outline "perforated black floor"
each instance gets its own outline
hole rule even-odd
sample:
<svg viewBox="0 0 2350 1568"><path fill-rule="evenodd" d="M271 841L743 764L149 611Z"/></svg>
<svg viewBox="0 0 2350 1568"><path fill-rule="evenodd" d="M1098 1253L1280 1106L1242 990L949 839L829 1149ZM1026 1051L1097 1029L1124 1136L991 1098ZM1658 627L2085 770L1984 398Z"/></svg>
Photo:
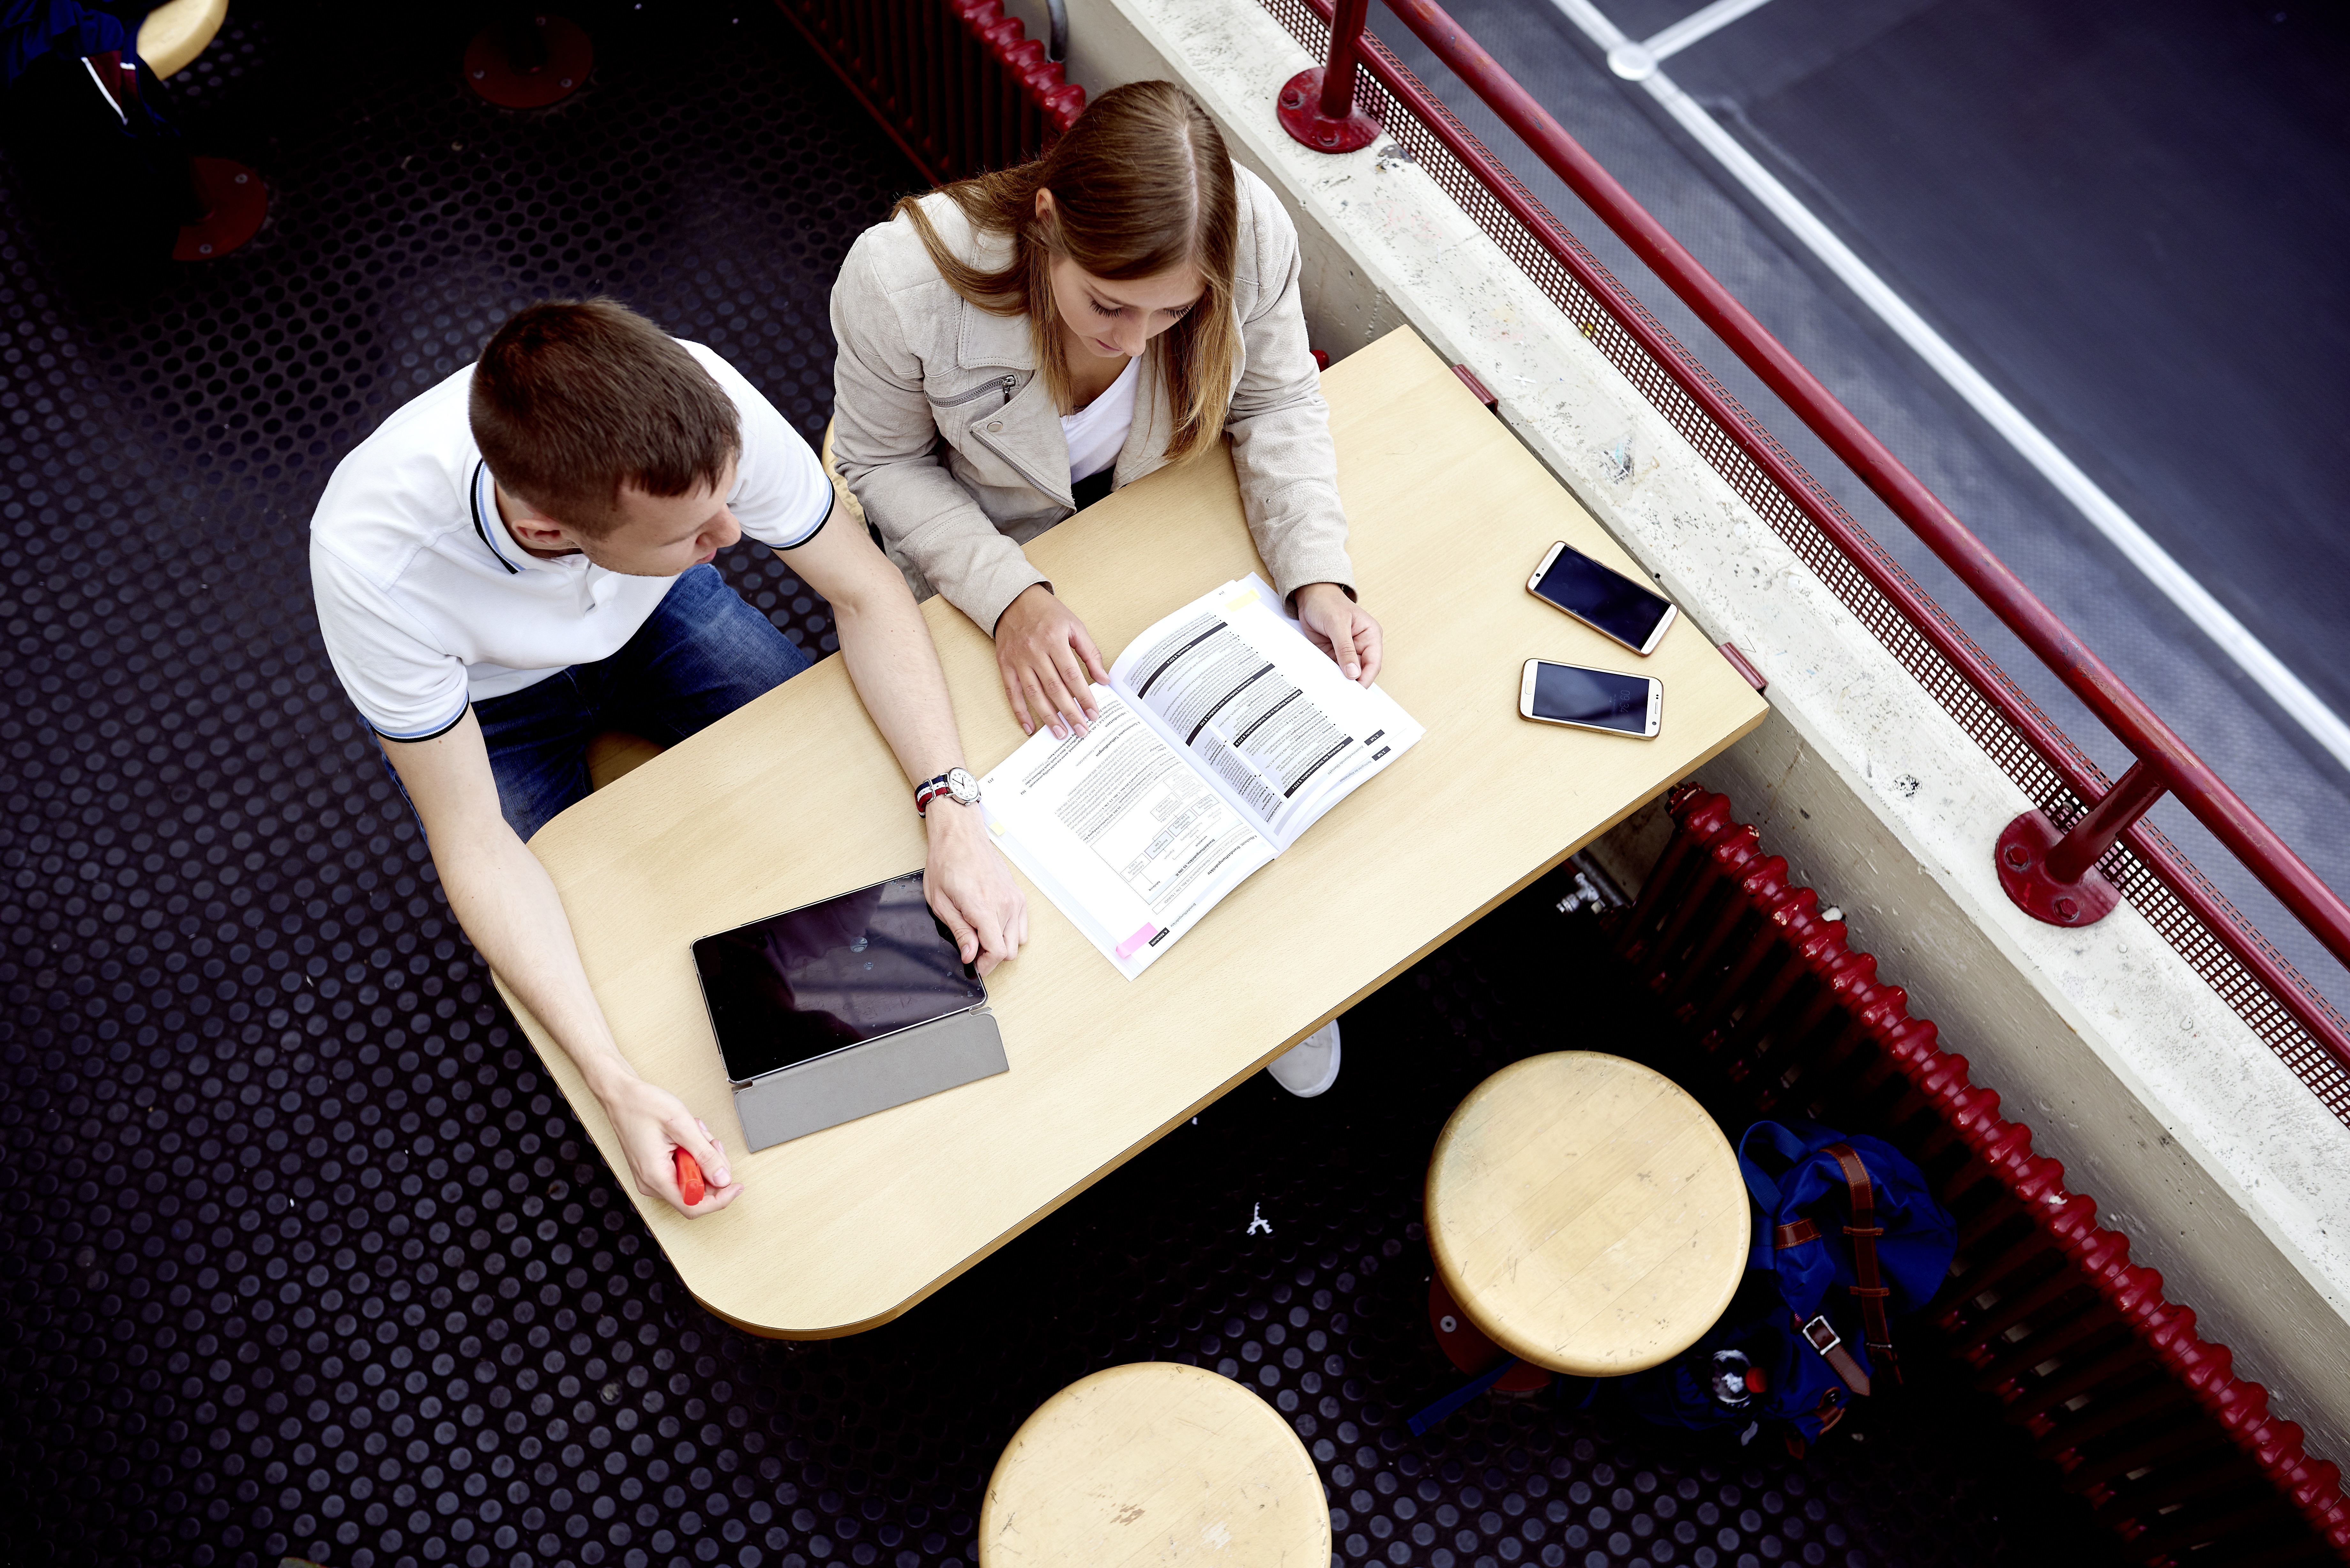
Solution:
<svg viewBox="0 0 2350 1568"><path fill-rule="evenodd" d="M729 355L811 434L829 406L825 291L844 244L913 177L769 10L700 5L595 16L603 58L592 88L553 113L512 118L469 102L452 68L463 27L330 34L311 7L239 3L228 31L182 86L198 145L255 163L273 185L272 223L250 253L117 294L54 262L57 236L12 204L0 216L0 563L7 673L0 699L0 1562L268 1566L288 1553L346 1568L969 1562L983 1480L1012 1430L1051 1391L1105 1364L1175 1355L1245 1377L1291 1418L1324 1471L1344 1563L1962 1563L2104 1561L2108 1548L1973 1403L1932 1385L1808 1462L1696 1455L1537 1400L1487 1400L1417 1440L1401 1416L1451 1381L1425 1328L1418 1180L1444 1109L1504 1060L1570 1042L1638 1052L1638 1008L1600 990L1576 1030L1531 1012L1530 969L1605 988L1585 929L1530 893L1350 1016L1341 1085L1310 1105L1253 1082L897 1324L840 1343L752 1341L695 1308L511 1030L321 657L309 611L304 529L325 473L386 412L460 365L506 311L538 294L609 290ZM807 644L830 648L824 608L775 566L740 556L729 568Z"/></svg>

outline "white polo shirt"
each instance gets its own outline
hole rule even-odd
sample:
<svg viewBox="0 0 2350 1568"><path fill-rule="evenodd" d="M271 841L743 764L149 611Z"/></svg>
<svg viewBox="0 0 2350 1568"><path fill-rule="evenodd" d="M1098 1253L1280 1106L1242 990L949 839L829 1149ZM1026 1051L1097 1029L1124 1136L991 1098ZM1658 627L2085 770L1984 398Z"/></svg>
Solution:
<svg viewBox="0 0 2350 1568"><path fill-rule="evenodd" d="M525 551L507 533L469 422L470 366L406 404L338 464L313 515L311 561L317 612L329 659L351 700L379 735L396 740L429 739L459 722L472 701L515 692L569 667L615 655L652 614L675 579L613 574L577 555L545 560ZM729 504L745 536L780 550L806 543L826 524L835 494L816 454L750 382L706 346L682 344L728 393L739 410L743 449Z"/></svg>

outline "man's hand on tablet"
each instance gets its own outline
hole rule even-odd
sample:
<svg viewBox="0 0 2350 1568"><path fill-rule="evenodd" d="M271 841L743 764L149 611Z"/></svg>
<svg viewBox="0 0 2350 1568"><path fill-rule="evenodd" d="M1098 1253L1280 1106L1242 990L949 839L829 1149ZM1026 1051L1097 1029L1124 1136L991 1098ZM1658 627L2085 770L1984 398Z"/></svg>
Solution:
<svg viewBox="0 0 2350 1568"><path fill-rule="evenodd" d="M1026 903L1005 862L988 838L981 808L941 797L932 802L924 818L929 844L925 873L926 898L933 911L955 937L963 961L973 963L983 976L1016 955L1027 938Z"/></svg>

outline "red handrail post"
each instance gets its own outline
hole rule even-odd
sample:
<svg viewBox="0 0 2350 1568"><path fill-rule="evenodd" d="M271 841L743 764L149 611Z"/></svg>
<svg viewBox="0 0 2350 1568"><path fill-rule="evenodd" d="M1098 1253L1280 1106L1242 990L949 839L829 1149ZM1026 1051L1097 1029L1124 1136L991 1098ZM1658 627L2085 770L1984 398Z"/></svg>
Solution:
<svg viewBox="0 0 2350 1568"><path fill-rule="evenodd" d="M2102 919L2121 902L2121 892L2095 867L2097 861L2168 790L2160 772L2139 760L2061 838L2043 812L2032 809L2010 822L1998 838L1994 858L2002 888L2021 909L2043 922L2066 927L2088 926Z"/></svg>
<svg viewBox="0 0 2350 1568"><path fill-rule="evenodd" d="M1353 113L1357 67L1360 54L1360 36L1367 24L1368 0L1337 0L1334 16L1330 48L1320 96L1320 112L1326 119L1344 120Z"/></svg>
<svg viewBox="0 0 2350 1568"><path fill-rule="evenodd" d="M1379 124L1354 105L1361 36L1367 19L1368 0L1336 0L1326 67L1309 67L1286 81L1277 99L1277 119L1293 139L1314 151L1332 153L1355 151L1369 145L1380 132Z"/></svg>
<svg viewBox="0 0 2350 1568"><path fill-rule="evenodd" d="M2142 762L2135 762L2115 786L2091 807L2051 852L2047 863L2050 875L2062 882L2077 880L2099 860L2129 826L2139 818L2168 791L2158 773Z"/></svg>

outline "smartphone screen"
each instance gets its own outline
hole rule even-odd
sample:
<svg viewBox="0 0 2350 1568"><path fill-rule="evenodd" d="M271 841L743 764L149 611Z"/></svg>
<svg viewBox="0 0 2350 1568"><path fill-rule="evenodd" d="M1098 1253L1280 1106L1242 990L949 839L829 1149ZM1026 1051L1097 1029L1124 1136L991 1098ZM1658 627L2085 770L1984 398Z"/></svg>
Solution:
<svg viewBox="0 0 2350 1568"><path fill-rule="evenodd" d="M1618 573L1565 546L1532 590L1541 597L1636 650L1645 649L1661 620L1672 609L1669 601Z"/></svg>
<svg viewBox="0 0 2350 1568"><path fill-rule="evenodd" d="M739 1083L975 1006L986 1000L984 987L925 901L922 873L915 872L694 942L694 959L729 1078Z"/></svg>
<svg viewBox="0 0 2350 1568"><path fill-rule="evenodd" d="M1603 728L1635 736L1647 735L1651 678L1537 660L1530 710L1533 717Z"/></svg>

